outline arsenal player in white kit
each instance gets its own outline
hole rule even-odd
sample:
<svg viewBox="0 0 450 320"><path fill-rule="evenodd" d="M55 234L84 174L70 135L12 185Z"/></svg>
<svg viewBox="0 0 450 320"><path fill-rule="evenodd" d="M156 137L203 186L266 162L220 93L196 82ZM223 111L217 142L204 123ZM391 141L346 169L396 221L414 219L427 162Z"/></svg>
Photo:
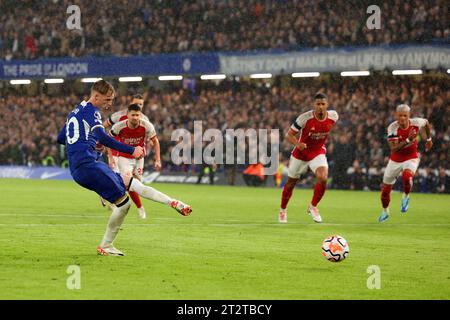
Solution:
<svg viewBox="0 0 450 320"><path fill-rule="evenodd" d="M338 119L338 115L336 111L328 110L328 100L326 95L322 93L317 93L314 97L314 109L300 115L292 125L286 135L286 139L295 146L292 152L288 169L288 180L283 189L281 203L281 207L279 213L279 222L283 223L287 223L287 205L291 197L296 184L302 174L306 172L309 167L315 174L317 179L312 200L307 210L315 222L322 222L317 205L325 193L328 174L328 166L324 144L332 128Z"/></svg>
<svg viewBox="0 0 450 320"><path fill-rule="evenodd" d="M117 138L121 142L133 146L141 146L144 150L145 156L145 145L148 138L152 141L155 151L155 160L154 162L155 170L161 170L161 161L158 137L156 135L155 128L149 121L141 119L141 109L139 105L135 104L131 104L128 108L128 118L114 124L111 129L111 134ZM141 181L144 164L144 159L133 159L126 154L120 152L118 156L118 166L121 174L132 176ZM181 205L185 206L187 210L191 210L190 206L183 204L179 201L175 200L151 187L152 192L149 196L149 199L168 205L174 208ZM140 201L136 204L139 214L142 219L146 218L145 210Z"/></svg>
<svg viewBox="0 0 450 320"><path fill-rule="evenodd" d="M105 130L109 129L113 125L128 118L128 112L127 107L114 113L107 119L103 123ZM118 167L119 152L115 150L107 148L108 162L111 169L120 174L119 165ZM141 109L141 119L149 121L148 117L142 113L144 106L144 99L143 95L139 94L135 94L132 99L131 104L137 104ZM137 207L139 212L140 217L145 218L146 214L144 209L138 209L142 208L140 199L139 195L135 192L129 192L130 197ZM104 200L101 198L102 205L105 206ZM147 143L153 144L151 141L147 140ZM117 136L115 140L120 140Z"/></svg>
<svg viewBox="0 0 450 320"><path fill-rule="evenodd" d="M390 124L388 128L388 137L387 137L391 152L390 159L384 173L383 182L381 192L381 199L383 210L379 218L379 222L383 222L389 218L389 211L390 195L392 188L398 176L402 175L403 196L402 194L401 212L406 213L409 207L409 195L412 189L414 175L419 165L420 160L419 158L417 137L421 129L424 129L426 136L425 152L432 148L431 127L427 119L421 118L410 118L410 107L405 104L397 105L396 112L396 121Z"/></svg>

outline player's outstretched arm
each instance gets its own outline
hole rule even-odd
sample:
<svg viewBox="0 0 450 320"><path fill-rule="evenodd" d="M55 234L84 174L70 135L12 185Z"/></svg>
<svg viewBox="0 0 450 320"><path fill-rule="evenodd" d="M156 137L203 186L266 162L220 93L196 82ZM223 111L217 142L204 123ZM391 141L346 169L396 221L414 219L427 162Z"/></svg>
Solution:
<svg viewBox="0 0 450 320"><path fill-rule="evenodd" d="M135 148L117 141L106 134L106 133L102 127L98 127L94 129L94 133L100 143L106 147L125 153L134 155L135 149Z"/></svg>

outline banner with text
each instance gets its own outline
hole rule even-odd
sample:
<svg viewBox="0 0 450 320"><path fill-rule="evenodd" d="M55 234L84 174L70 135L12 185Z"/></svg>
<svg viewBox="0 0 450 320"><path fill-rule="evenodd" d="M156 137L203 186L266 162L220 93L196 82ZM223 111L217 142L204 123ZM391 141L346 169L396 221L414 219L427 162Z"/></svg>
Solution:
<svg viewBox="0 0 450 320"><path fill-rule="evenodd" d="M265 50L250 54L240 53L169 54L125 57L54 58L49 59L0 61L0 79L39 79L55 77L70 78L95 77L140 76L175 75L192 75L224 73L230 75L246 75L254 73L269 72L275 74L312 71L327 72L338 72L348 70L369 70L424 68L429 69L450 68L450 50L449 46L427 46L373 47L307 50L283 53L269 53Z"/></svg>
<svg viewBox="0 0 450 320"><path fill-rule="evenodd" d="M236 75L246 75L254 73L264 73L281 74L297 72L308 72L312 71L323 72L337 72L355 70L367 70L372 69L376 70L391 69L413 69L422 68L429 69L444 68L450 68L450 48L446 46L404 46L402 47L373 47L338 49L329 49L309 50L285 53L263 54L220 54L220 68L222 73Z"/></svg>
<svg viewBox="0 0 450 320"><path fill-rule="evenodd" d="M31 60L0 61L0 79L18 79L22 78L31 79L38 79L55 77L70 78L93 77L134 76L169 75L179 75L177 74L190 75L204 73L217 73L219 70L219 61L217 54L163 54L161 55L125 57L101 57L79 58L62 58Z"/></svg>

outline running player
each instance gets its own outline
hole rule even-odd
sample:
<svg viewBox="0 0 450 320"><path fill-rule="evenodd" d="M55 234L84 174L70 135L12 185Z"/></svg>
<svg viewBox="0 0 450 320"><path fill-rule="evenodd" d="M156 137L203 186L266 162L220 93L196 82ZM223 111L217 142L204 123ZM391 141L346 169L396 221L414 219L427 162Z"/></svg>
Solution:
<svg viewBox="0 0 450 320"><path fill-rule="evenodd" d="M413 178L420 162L418 150L418 145L417 136L423 127L426 137L425 151L429 151L432 147L431 131L431 127L427 119L421 118L410 118L410 107L405 104L397 105L396 112L396 121L392 123L388 126L388 141L391 152L390 159L385 170L383 180L381 191L382 212L378 220L379 222L383 222L389 218L389 211L390 195L392 188L398 176L402 175L402 183L403 191L401 205L401 212L406 213L409 207L410 200L409 195L412 189L413 182Z"/></svg>
<svg viewBox="0 0 450 320"><path fill-rule="evenodd" d="M287 223L287 205L291 197L296 184L302 174L304 174L309 167L316 176L317 181L314 187L314 192L312 200L308 207L307 211L312 217L314 221L320 223L322 220L317 205L325 193L328 174L328 166L324 144L332 128L338 119L338 115L336 111L328 110L328 99L326 95L322 93L318 93L313 97L314 105L313 109L300 115L292 125L286 135L286 139L295 146L292 152L288 169L288 180L283 189L281 203L281 207L279 213L279 223Z"/></svg>

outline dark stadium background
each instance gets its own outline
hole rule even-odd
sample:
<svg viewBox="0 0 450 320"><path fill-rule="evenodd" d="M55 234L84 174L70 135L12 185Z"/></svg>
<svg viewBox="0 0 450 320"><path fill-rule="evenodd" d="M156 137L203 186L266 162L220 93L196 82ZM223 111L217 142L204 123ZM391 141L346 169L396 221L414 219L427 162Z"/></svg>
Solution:
<svg viewBox="0 0 450 320"><path fill-rule="evenodd" d="M330 187L339 189L378 190L389 153L385 138L387 125L392 121L395 106L401 102L412 105L412 115L428 118L433 126L434 145L432 152L422 155L420 169L415 178L414 191L448 193L450 189L450 128L448 78L448 65L422 66L423 75L392 76L392 67L374 70L366 77L341 77L339 69L321 70L321 76L313 78L293 78L288 70L277 70L270 79L250 79L248 74L227 74L224 80L201 80L196 61L219 55L251 56L256 59L268 54L279 55L325 50L330 53L359 50L406 50L414 55L427 47L442 53L448 61L449 27L447 1L333 1L332 5L327 1L142 1L18 1L2 0L0 4L0 63L2 67L37 62L50 64L65 63L122 57L121 64L96 68L100 72L88 76L103 76L118 88L115 110L125 107L136 93L145 94L145 112L153 122L161 141L163 165L162 175L197 176L202 167L193 165L172 165L169 152L175 143L169 139L171 132L178 128L192 128L193 120L203 120L204 128L279 128L281 138L297 116L311 107L313 94L321 90L328 95L331 107L339 112L340 118L327 143L330 166ZM67 75L62 84L46 84L43 80L52 76L9 76L3 67L0 85L0 126L8 129L0 131L0 164L32 167L46 165L64 167L64 152L56 145L56 136L70 110L87 95L91 84L79 82L85 76ZM165 66L168 55L173 61L190 57L192 65L179 81L158 81L159 71L129 74L143 77L141 82L119 82L118 78L126 67L151 59L154 66ZM248 165L219 166L215 175L218 184L243 184L242 172ZM69 30L66 23L70 15L65 9L70 5L79 5L82 30ZM377 4L381 11L381 29L368 29L366 23L371 14L366 12L367 6ZM280 162L285 168L292 147L283 140L280 152ZM12 85L10 79L32 79L29 85ZM298 186L310 187L313 177L309 173ZM270 186L280 185L273 176L268 176L263 185ZM146 157L146 173L152 172L151 157ZM286 177L286 170L280 167L281 186ZM207 173L202 183L209 183Z"/></svg>

